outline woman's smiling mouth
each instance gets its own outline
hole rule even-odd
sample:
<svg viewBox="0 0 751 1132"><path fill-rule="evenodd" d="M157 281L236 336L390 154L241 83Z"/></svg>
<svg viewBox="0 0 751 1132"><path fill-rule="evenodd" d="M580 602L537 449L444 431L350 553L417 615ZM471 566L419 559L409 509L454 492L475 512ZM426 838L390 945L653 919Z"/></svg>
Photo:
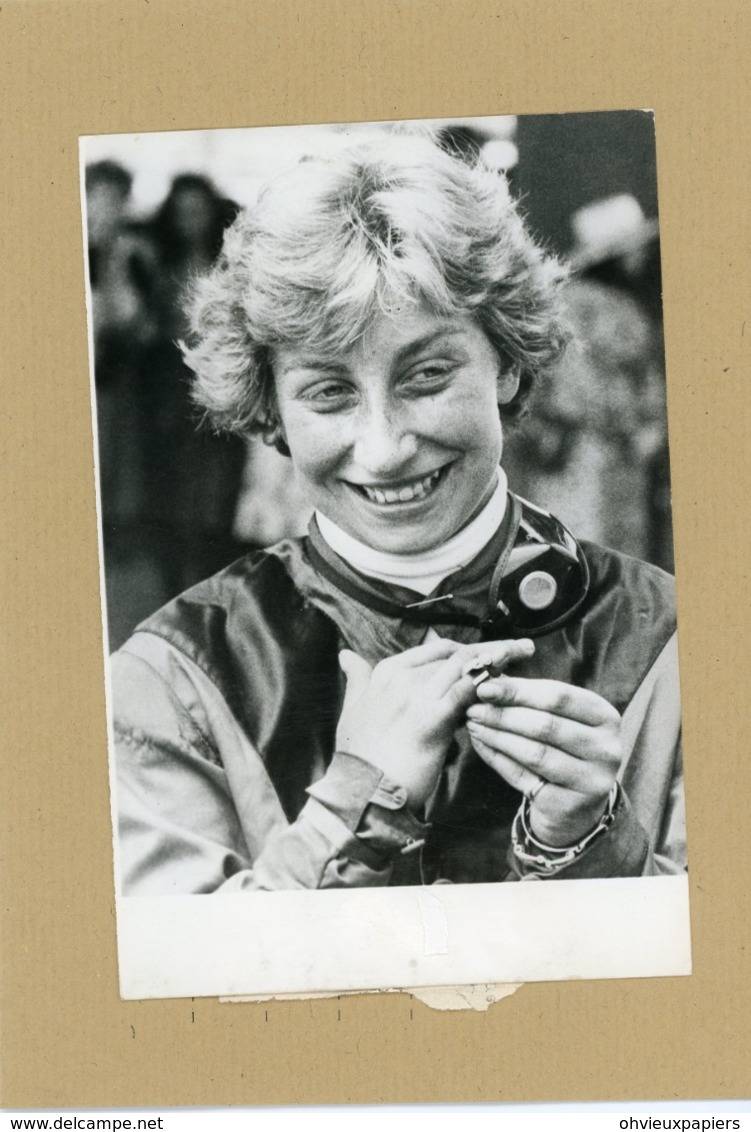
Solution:
<svg viewBox="0 0 751 1132"><path fill-rule="evenodd" d="M349 485L354 487L371 502L382 506L410 502L423 499L432 494L446 469L445 467L436 470L425 476L394 487L378 487L355 484Z"/></svg>

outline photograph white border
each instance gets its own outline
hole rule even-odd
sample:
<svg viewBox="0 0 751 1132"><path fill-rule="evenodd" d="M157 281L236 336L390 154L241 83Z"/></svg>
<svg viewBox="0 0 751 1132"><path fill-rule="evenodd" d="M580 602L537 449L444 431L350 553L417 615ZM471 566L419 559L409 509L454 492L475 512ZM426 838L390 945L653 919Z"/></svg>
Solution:
<svg viewBox="0 0 751 1132"><path fill-rule="evenodd" d="M357 991L486 983L674 976L691 974L688 878L684 875L617 879L346 890L263 892L222 895L119 898L117 905L120 993L126 999Z"/></svg>

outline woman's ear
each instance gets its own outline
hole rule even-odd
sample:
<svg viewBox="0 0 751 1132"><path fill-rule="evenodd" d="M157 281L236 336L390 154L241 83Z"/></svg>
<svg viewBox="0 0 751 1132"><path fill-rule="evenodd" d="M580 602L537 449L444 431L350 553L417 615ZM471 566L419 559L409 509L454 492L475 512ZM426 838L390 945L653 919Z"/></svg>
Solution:
<svg viewBox="0 0 751 1132"><path fill-rule="evenodd" d="M287 457L291 455L286 439L281 421L277 418L267 423L262 432L262 438L265 444L271 447L275 447L280 454Z"/></svg>
<svg viewBox="0 0 751 1132"><path fill-rule="evenodd" d="M285 457L291 457L291 452L284 437L281 427L279 433L274 441L274 446L281 455Z"/></svg>
<svg viewBox="0 0 751 1132"><path fill-rule="evenodd" d="M499 406L510 403L516 395L519 389L521 373L521 361L508 362L502 359L497 379L497 398Z"/></svg>

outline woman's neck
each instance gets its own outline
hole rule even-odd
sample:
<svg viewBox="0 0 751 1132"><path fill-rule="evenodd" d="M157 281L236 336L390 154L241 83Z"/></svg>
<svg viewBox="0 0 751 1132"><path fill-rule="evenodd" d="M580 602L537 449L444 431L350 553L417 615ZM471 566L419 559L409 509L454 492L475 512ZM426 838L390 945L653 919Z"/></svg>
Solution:
<svg viewBox="0 0 751 1132"><path fill-rule="evenodd" d="M449 575L462 568L476 557L497 531L504 517L506 505L507 485L505 473L499 467L497 486L487 503L473 519L446 542L430 550L412 554L394 554L375 550L351 536L317 511L316 518L321 535L334 552L356 570L377 580L409 588L425 595L429 594Z"/></svg>

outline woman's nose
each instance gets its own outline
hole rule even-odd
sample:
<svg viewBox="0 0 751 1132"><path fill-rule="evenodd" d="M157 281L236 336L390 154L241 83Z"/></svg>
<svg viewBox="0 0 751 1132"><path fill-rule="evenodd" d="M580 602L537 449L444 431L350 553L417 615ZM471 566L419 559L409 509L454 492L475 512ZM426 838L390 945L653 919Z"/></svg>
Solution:
<svg viewBox="0 0 751 1132"><path fill-rule="evenodd" d="M417 446L416 437L403 411L391 411L376 407L362 413L358 422L353 455L358 466L375 477L397 474L413 458Z"/></svg>

